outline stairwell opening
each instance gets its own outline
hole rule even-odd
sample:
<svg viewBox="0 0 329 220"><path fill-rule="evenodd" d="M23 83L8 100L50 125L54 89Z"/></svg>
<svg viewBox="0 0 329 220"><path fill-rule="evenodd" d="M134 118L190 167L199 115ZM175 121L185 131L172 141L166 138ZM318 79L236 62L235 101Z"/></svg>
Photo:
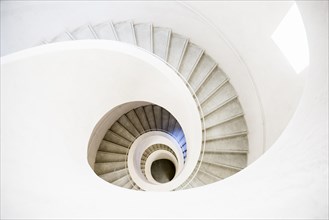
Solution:
<svg viewBox="0 0 329 220"><path fill-rule="evenodd" d="M175 166L172 161L171 161L167 159L160 159L154 161L151 166L151 172L152 176L157 182L162 183L170 182L174 177L176 173L176 169Z"/></svg>

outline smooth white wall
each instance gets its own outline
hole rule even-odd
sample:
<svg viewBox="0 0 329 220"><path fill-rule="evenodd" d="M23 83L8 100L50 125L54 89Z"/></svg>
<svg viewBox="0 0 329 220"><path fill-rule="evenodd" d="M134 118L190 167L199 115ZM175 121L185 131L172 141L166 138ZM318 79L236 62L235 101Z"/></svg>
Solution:
<svg viewBox="0 0 329 220"><path fill-rule="evenodd" d="M58 146L67 146L73 136L69 133L65 134L65 139L50 135L56 130L51 127L51 122L66 124L72 122L63 119L59 122L47 117L40 117L37 112L46 109L41 103L34 107L36 111L28 111L18 97L20 96L8 97L2 92L1 107L1 218L154 218L158 217L165 218L267 218L328 219L328 49L328 2L298 2L307 28L307 32L310 45L310 63L305 91L295 115L278 141L257 161L239 173L223 181L200 188L172 193L146 193L129 191L98 180L91 172L83 169L89 165L80 166L73 162L72 158L76 151L72 152L66 148L62 148L58 151ZM14 86L20 92L20 88L35 79L25 78L4 85L3 74L1 88ZM26 136L30 123L45 124L47 129L40 129L40 133L35 133L31 136ZM63 105L59 106L54 105L53 113L70 111L71 99L63 99ZM10 114L22 113L20 118L5 118L3 108L10 106L18 106ZM14 141L20 144L14 149L8 149L6 134L16 133ZM25 144L27 140L44 147L32 152L30 146ZM57 159L61 162L56 167L47 165ZM48 93L34 93L46 100ZM30 92L29 100L38 103ZM64 94L60 93L54 97L65 98ZM74 112L80 120L84 118L78 113ZM81 129L75 122L72 128ZM54 140L64 145L57 145L52 142ZM83 96L78 100L83 103ZM56 180L56 184L52 184L52 180ZM28 160L27 155L34 159ZM32 185L28 190L26 185ZM66 171L62 174L59 170Z"/></svg>

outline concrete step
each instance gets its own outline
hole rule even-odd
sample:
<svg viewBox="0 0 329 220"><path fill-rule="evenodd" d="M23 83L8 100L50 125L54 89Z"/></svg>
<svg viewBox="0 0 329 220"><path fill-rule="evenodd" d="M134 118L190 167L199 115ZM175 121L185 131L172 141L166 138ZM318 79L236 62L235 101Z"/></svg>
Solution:
<svg viewBox="0 0 329 220"><path fill-rule="evenodd" d="M74 40L73 36L69 33L68 32L64 32L60 34L49 40L47 41L50 43L61 42Z"/></svg>
<svg viewBox="0 0 329 220"><path fill-rule="evenodd" d="M120 124L135 138L137 138L140 134L140 132L136 129L134 125L129 119L126 115L121 116L118 120L119 124Z"/></svg>
<svg viewBox="0 0 329 220"><path fill-rule="evenodd" d="M168 125L167 131L170 133L173 133L174 129L175 129L176 123L177 122L175 118L170 114Z"/></svg>
<svg viewBox="0 0 329 220"><path fill-rule="evenodd" d="M188 82L189 78L201 57L204 51L204 50L200 48L194 44L190 42L189 42L185 51L184 56L182 59L179 69L180 74L187 80Z"/></svg>
<svg viewBox="0 0 329 220"><path fill-rule="evenodd" d="M203 112L205 117L209 114L221 107L229 101L234 97L237 97L235 91L231 85L232 84L227 83L224 85L219 89L212 95L205 100L201 105Z"/></svg>
<svg viewBox="0 0 329 220"><path fill-rule="evenodd" d="M210 138L208 137L206 140L207 143L215 141L228 139L228 140L232 138L240 136L244 136L244 137L249 133L246 130L244 131L239 132L235 133L232 133L228 135L218 136Z"/></svg>
<svg viewBox="0 0 329 220"><path fill-rule="evenodd" d="M162 122L162 130L168 131L169 120L170 114L166 109L162 109L162 120L161 118Z"/></svg>
<svg viewBox="0 0 329 220"><path fill-rule="evenodd" d="M134 30L136 38L136 42L138 46L144 48L144 49L149 51L149 52L153 53L153 28L152 24L148 23L142 23L138 24L134 24Z"/></svg>
<svg viewBox="0 0 329 220"><path fill-rule="evenodd" d="M131 179L131 177L128 182L122 186L123 188L132 189L134 187L134 183Z"/></svg>
<svg viewBox="0 0 329 220"><path fill-rule="evenodd" d="M199 99L201 100L205 97L218 87L218 85L222 84L224 81L228 79L225 73L217 66L216 66L210 74L198 89L195 90L196 93Z"/></svg>
<svg viewBox="0 0 329 220"><path fill-rule="evenodd" d="M93 30L94 30L96 34L98 39L111 40L118 40L116 34L114 30L113 23L111 22L105 22L93 26Z"/></svg>
<svg viewBox="0 0 329 220"><path fill-rule="evenodd" d="M211 139L220 136L224 136L229 135L233 133L236 133L241 132L247 130L247 128L244 117L240 117L233 120L228 121L224 123L214 126L208 129L206 129L206 136L207 140L208 138Z"/></svg>
<svg viewBox="0 0 329 220"><path fill-rule="evenodd" d="M153 105L153 110L155 121L156 128L157 130L161 130L162 128L162 108L159 106Z"/></svg>
<svg viewBox="0 0 329 220"><path fill-rule="evenodd" d="M153 50L154 54L158 56L164 60L165 61L167 61L168 52L169 48L170 41L171 31L169 28L157 27L153 27Z"/></svg>
<svg viewBox="0 0 329 220"><path fill-rule="evenodd" d="M235 99L233 100L222 107L208 114L205 118L206 129L216 125L224 122L228 120L231 120L242 115L243 115L243 111L238 99Z"/></svg>
<svg viewBox="0 0 329 220"><path fill-rule="evenodd" d="M235 174L240 171L240 169L233 167L220 164L218 164L208 163L203 161L199 169L210 174L214 176L219 178L224 179Z"/></svg>
<svg viewBox="0 0 329 220"><path fill-rule="evenodd" d="M98 150L101 151L113 153L122 154L128 154L128 148L105 140L102 140L102 141Z"/></svg>
<svg viewBox="0 0 329 220"><path fill-rule="evenodd" d="M118 122L116 122L111 126L110 130L117 134L118 134L122 137L131 142L133 142L136 138L123 126Z"/></svg>
<svg viewBox="0 0 329 220"><path fill-rule="evenodd" d="M218 164L229 165L227 166L237 167L241 169L245 168L247 165L247 155L244 153L228 153L216 152L218 153L212 152L205 152L203 156L203 162Z"/></svg>
<svg viewBox="0 0 329 220"><path fill-rule="evenodd" d="M124 21L116 23L113 24L116 35L119 41L124 42L131 44L136 45L136 40L133 25L134 24L130 21Z"/></svg>
<svg viewBox="0 0 329 220"><path fill-rule="evenodd" d="M145 112L143 107L138 107L140 108L136 108L135 111L136 114L143 127L143 130L146 131L150 130L151 129L149 123L148 124L148 119Z"/></svg>
<svg viewBox="0 0 329 220"><path fill-rule="evenodd" d="M206 184L204 185L216 182L221 180L221 178L219 178L213 175L208 173L201 170L199 170L196 176L197 176L198 179L202 180L203 184L204 183Z"/></svg>
<svg viewBox="0 0 329 220"><path fill-rule="evenodd" d="M118 179L122 178L124 176L128 175L128 169L124 168L126 169L123 169L107 173L100 175L99 176L103 179L108 182L113 182Z"/></svg>
<svg viewBox="0 0 329 220"><path fill-rule="evenodd" d="M195 91L196 91L212 72L215 68L217 65L213 59L206 54L204 53L201 57L191 76L189 80L189 83Z"/></svg>
<svg viewBox="0 0 329 220"><path fill-rule="evenodd" d="M95 163L94 170L97 175L101 175L107 173L119 170L126 168L126 161L121 161L119 162L113 162L99 163Z"/></svg>
<svg viewBox="0 0 329 220"><path fill-rule="evenodd" d="M130 146L131 142L128 140L110 130L106 133L106 134L104 138L104 139L108 141L116 144L119 145L123 146L127 148Z"/></svg>
<svg viewBox="0 0 329 220"><path fill-rule="evenodd" d="M108 152L98 151L96 155L96 159L95 162L98 163L112 162L116 162L125 161L127 159L127 155L125 154L110 153Z"/></svg>
<svg viewBox="0 0 329 220"><path fill-rule="evenodd" d="M248 150L248 141L246 133L241 135L236 136L220 139L210 140L208 139L206 143L205 151L213 152L224 151L240 151L247 152Z"/></svg>
<svg viewBox="0 0 329 220"><path fill-rule="evenodd" d="M153 106L151 105L147 105L149 106L144 106L144 110L147 118L148 124L150 125L150 129L154 130L158 130L157 129L155 121L155 117L154 115Z"/></svg>
<svg viewBox="0 0 329 220"><path fill-rule="evenodd" d="M142 124L139 119L135 111L136 110L132 110L126 114L127 117L137 130L138 130L139 134L141 134L145 132L145 131Z"/></svg>
<svg viewBox="0 0 329 220"><path fill-rule="evenodd" d="M112 184L122 187L126 185L130 180L130 179L129 175L126 175L118 179L113 182L112 183Z"/></svg>
<svg viewBox="0 0 329 220"><path fill-rule="evenodd" d="M193 180L189 183L193 188L199 187L205 185L202 181L195 176Z"/></svg>
<svg viewBox="0 0 329 220"><path fill-rule="evenodd" d="M174 69L178 70L185 51L189 40L184 37L177 34L172 33L170 42L168 58L168 62Z"/></svg>
<svg viewBox="0 0 329 220"><path fill-rule="evenodd" d="M75 39L76 40L93 39L97 39L97 36L93 29L94 28L90 25L85 25L78 28L73 31L70 32L71 34Z"/></svg>

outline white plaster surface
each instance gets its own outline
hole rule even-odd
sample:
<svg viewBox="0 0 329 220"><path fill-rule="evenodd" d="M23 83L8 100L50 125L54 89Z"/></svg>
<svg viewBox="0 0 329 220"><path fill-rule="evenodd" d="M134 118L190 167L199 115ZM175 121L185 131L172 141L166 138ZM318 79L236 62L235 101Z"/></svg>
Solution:
<svg viewBox="0 0 329 220"><path fill-rule="evenodd" d="M98 179L90 169L84 156L86 149L80 147L87 143L93 127L99 118L95 117L94 122L86 125L79 122L91 115L82 107L79 112L71 108L72 103L83 104L83 107L93 106L96 110L104 100L90 99L91 86L96 83L78 74L73 75L57 72L54 68L52 77L39 73L29 71L29 78L24 74L29 70L39 68L48 69L53 66L48 62L43 62L46 57L38 57L40 66L36 67L29 62L21 61L19 65L12 66L2 65L1 74L1 218L157 218L257 218L262 219L267 218L328 219L328 48L328 1L304 1L298 3L306 26L310 49L310 67L303 73L307 76L306 87L296 113L281 136L275 143L261 158L239 173L223 181L200 188L172 193L136 192L119 188ZM56 57L57 62L60 60L68 65L67 73L73 69L72 59L79 59L80 66L86 59L80 55L69 60ZM86 83L83 90L72 91L72 85L84 79ZM79 132L85 130L76 143L72 131ZM56 86L53 82L61 82L60 89L56 88L56 93L47 91ZM65 130L63 137L56 135L58 126ZM48 83L42 84L30 75L37 74L38 79ZM128 94L110 93L111 98ZM99 109L97 113L100 118L106 110ZM68 96L67 91L69 87L75 96ZM102 80L98 80L96 85L105 84ZM108 92L107 87L103 86L101 91ZM57 116L65 114L75 118ZM182 205L189 208L182 211ZM97 68L89 71L97 72Z"/></svg>

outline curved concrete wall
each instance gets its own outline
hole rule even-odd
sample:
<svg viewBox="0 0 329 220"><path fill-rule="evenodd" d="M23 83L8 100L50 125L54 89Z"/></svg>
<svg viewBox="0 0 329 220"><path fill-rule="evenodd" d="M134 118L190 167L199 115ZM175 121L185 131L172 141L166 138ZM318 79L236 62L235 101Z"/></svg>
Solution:
<svg viewBox="0 0 329 220"><path fill-rule="evenodd" d="M7 97L4 88L14 87L19 91L25 85L32 82L32 78L23 78L18 81L14 80L8 84L2 67L1 96L1 218L158 218L285 218L324 219L328 218L328 54L328 1L309 2L298 2L305 24L308 36L310 52L310 64L305 73L307 77L305 91L295 115L279 139L261 158L239 173L223 181L203 187L174 193L146 193L124 190L101 181L90 171L82 168L88 166L87 162L82 166L73 160L80 149L60 148L62 151L54 150L61 146L69 146L73 137L68 131L63 139L53 135L57 130L48 125L60 123L67 124L67 117L58 121L37 114L46 107L40 104L32 111L25 107L28 101L36 101L31 89L23 92L31 95L29 100L24 100L18 105L19 96ZM84 102L83 96L77 100L63 99L62 106L57 106L50 102L54 114L73 111L69 107L72 101ZM41 126L39 132L26 136L30 124L38 125L47 124L47 126ZM8 106L18 106L10 114L21 113L21 117L6 117ZM8 134L15 134L16 148L9 148ZM33 151L26 141L43 146ZM38 93L38 97L47 100L49 93ZM57 100L65 97L64 89L62 93L56 94ZM57 165L48 166L51 161L60 161ZM74 112L78 120L82 118L80 113ZM75 124L71 129L83 129ZM76 79L68 78L69 82L74 83ZM79 146L88 140L80 140ZM23 159L28 156L35 160ZM88 139L88 132L83 137ZM57 145L51 141L56 140ZM93 124L87 125L92 128ZM58 172L65 169L63 173Z"/></svg>
<svg viewBox="0 0 329 220"><path fill-rule="evenodd" d="M249 163L254 161L271 146L286 126L297 107L303 89L304 75L296 75L278 48L270 38L293 2L236 2L222 1L204 2L200 1L184 2L124 2L103 1L99 2L78 1L68 2L12 2L1 2L1 55L6 54L40 44L41 40L47 40L66 30L71 31L78 27L89 23L94 24L110 19L114 21L132 20L137 23L142 22L151 22L156 26L160 26L172 28L173 32L184 35L197 45L204 49L219 65L226 73L237 92L239 99L244 111L249 133L249 147L251 151L248 157Z"/></svg>

